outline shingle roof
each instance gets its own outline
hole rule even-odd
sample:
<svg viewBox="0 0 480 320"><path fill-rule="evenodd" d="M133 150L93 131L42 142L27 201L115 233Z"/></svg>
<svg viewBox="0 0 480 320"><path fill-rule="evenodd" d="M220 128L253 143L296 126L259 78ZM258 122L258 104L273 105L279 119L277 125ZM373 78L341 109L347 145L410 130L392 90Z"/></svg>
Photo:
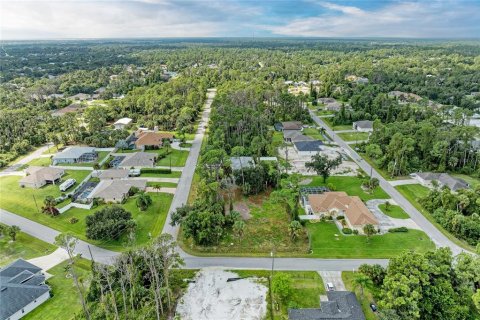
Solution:
<svg viewBox="0 0 480 320"><path fill-rule="evenodd" d="M142 132L137 135L137 139L135 142L136 147L143 146L160 146L163 144L163 140L166 139L171 139L173 138L173 134L169 133L153 132Z"/></svg>
<svg viewBox="0 0 480 320"><path fill-rule="evenodd" d="M131 153L126 155L125 157L119 165L119 166L124 167L153 167L155 163L156 154L152 153L144 152L138 152L134 153Z"/></svg>
<svg viewBox="0 0 480 320"><path fill-rule="evenodd" d="M300 141L294 142L295 148L299 151L310 152L321 151L321 147L323 144L323 142L319 140L314 140L312 141Z"/></svg>
<svg viewBox="0 0 480 320"><path fill-rule="evenodd" d="M1 305L0 312L0 319L7 319L14 314L44 294L49 291L49 287L44 284L45 278L43 275L38 274L41 270L40 268L24 260L20 259L0 270L0 301Z"/></svg>
<svg viewBox="0 0 480 320"><path fill-rule="evenodd" d="M287 121L281 123L282 125L283 130L301 130L303 125L302 122L298 121Z"/></svg>
<svg viewBox="0 0 480 320"><path fill-rule="evenodd" d="M54 160L57 159L76 159L80 158L83 154L96 152L94 147L77 147L73 146L75 147L69 147L64 150L60 153L56 154L53 158Z"/></svg>
<svg viewBox="0 0 480 320"><path fill-rule="evenodd" d="M321 302L320 308L294 309L288 309L288 316L289 320L332 320L336 319L355 320L365 320L365 317L356 297L354 293L347 291L330 291L326 293L329 301Z"/></svg>
<svg viewBox="0 0 480 320"><path fill-rule="evenodd" d="M120 200L129 192L132 187L136 187L143 190L146 188L147 180L143 179L139 179L135 180L102 180L92 191L88 197L91 198L114 199Z"/></svg>
<svg viewBox="0 0 480 320"><path fill-rule="evenodd" d="M230 158L232 170L240 170L243 168L247 168L252 167L254 166L254 162L253 157L242 156L240 157L232 157Z"/></svg>
<svg viewBox="0 0 480 320"><path fill-rule="evenodd" d="M449 174L445 173L420 172L415 174L424 180L429 181L437 180L435 181L437 181L442 185L449 187L452 191L456 191L460 189L465 189L469 187L468 183L462 179L450 176Z"/></svg>
<svg viewBox="0 0 480 320"><path fill-rule="evenodd" d="M354 125L359 128L369 129L373 128L373 121L365 120L361 120L363 121L358 121L354 122Z"/></svg>
<svg viewBox="0 0 480 320"><path fill-rule="evenodd" d="M101 172L98 176L98 178L102 180L105 179L120 179L127 178L129 175L129 171L125 169L109 169Z"/></svg>
<svg viewBox="0 0 480 320"><path fill-rule="evenodd" d="M53 181L58 179L64 174L64 170L62 169L50 167L37 167L29 167L24 171L28 174L20 180L20 183L36 183L48 181Z"/></svg>

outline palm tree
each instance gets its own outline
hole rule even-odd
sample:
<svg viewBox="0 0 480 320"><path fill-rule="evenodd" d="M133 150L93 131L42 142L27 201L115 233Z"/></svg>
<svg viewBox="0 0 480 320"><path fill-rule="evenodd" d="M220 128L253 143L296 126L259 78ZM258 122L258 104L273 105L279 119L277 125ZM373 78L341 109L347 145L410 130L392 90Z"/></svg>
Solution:
<svg viewBox="0 0 480 320"><path fill-rule="evenodd" d="M293 240L297 239L300 233L300 231L302 228L302 226L300 222L296 220L295 220L290 223L289 228L290 235L292 239Z"/></svg>
<svg viewBox="0 0 480 320"><path fill-rule="evenodd" d="M20 227L16 226L17 225L13 225L8 228L8 233L12 241L16 241L16 236L19 231L20 231Z"/></svg>
<svg viewBox="0 0 480 320"><path fill-rule="evenodd" d="M143 192L141 192L137 197L136 204L138 208L142 211L144 211L152 204L152 200L150 196L147 194Z"/></svg>
<svg viewBox="0 0 480 320"><path fill-rule="evenodd" d="M364 292L364 288L371 284L372 283L371 279L367 276L361 273L359 273L355 276L354 280L355 288L356 288L359 286L361 289L361 295L363 298Z"/></svg>
<svg viewBox="0 0 480 320"><path fill-rule="evenodd" d="M57 203L56 202L55 198L51 196L47 196L44 201L44 205L42 208L42 212L47 213L53 216L57 216L59 214L59 210L55 207Z"/></svg>
<svg viewBox="0 0 480 320"><path fill-rule="evenodd" d="M365 234L367 237L367 241L369 241L371 236L375 234L376 232L376 231L375 227L371 224L366 224L363 228L363 230Z"/></svg>
<svg viewBox="0 0 480 320"><path fill-rule="evenodd" d="M163 142L163 146L167 148L167 153L165 154L169 155L170 151L170 148L171 144L169 139L164 139ZM170 170L172 166L171 163L171 156L169 156L170 168Z"/></svg>

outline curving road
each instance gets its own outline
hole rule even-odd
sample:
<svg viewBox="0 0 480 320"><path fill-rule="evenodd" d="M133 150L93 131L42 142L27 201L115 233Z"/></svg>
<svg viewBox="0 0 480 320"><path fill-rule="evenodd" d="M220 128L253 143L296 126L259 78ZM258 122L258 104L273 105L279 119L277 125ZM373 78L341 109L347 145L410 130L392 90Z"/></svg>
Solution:
<svg viewBox="0 0 480 320"><path fill-rule="evenodd" d="M415 223L430 237L437 247L449 247L455 255L465 251L465 250L451 241L443 234L430 222L399 192L384 178L373 168L354 150L327 125L322 119L317 116L310 110L310 114L313 120L319 125L325 129L335 143L336 143L367 173L372 173L372 177L378 178L382 189L399 205L404 209Z"/></svg>

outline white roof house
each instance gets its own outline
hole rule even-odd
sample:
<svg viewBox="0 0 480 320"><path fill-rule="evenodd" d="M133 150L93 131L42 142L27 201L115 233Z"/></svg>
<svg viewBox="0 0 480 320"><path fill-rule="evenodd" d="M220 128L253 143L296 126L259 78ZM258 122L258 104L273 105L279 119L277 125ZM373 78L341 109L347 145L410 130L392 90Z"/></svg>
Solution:
<svg viewBox="0 0 480 320"><path fill-rule="evenodd" d="M372 132L373 130L373 121L365 120L361 120L363 121L359 121L353 122L353 129L362 132Z"/></svg>
<svg viewBox="0 0 480 320"><path fill-rule="evenodd" d="M64 150L53 157L53 164L55 165L61 163L71 163L90 162L94 162L98 157L97 153L94 147L69 147Z"/></svg>
<svg viewBox="0 0 480 320"><path fill-rule="evenodd" d="M116 121L114 124L115 129L119 130L123 129L132 122L132 119L130 118L124 117L126 118L122 118Z"/></svg>
<svg viewBox="0 0 480 320"><path fill-rule="evenodd" d="M139 179L137 180L101 180L99 184L94 188L88 196L88 199L98 198L102 199L106 202L110 202L117 203L121 202L128 197L129 192L132 187L140 188L138 189L142 190L146 190L147 180L143 179Z"/></svg>

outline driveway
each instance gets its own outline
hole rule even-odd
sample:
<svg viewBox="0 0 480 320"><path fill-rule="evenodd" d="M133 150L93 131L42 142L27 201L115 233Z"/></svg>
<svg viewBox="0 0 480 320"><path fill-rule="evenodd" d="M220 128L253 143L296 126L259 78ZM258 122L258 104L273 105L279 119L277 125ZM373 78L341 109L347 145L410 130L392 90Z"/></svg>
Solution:
<svg viewBox="0 0 480 320"><path fill-rule="evenodd" d="M14 172L18 169L23 165L28 163L33 160L39 158L46 151L51 147L54 145L52 144L46 144L33 152L25 156L17 161L11 166L5 168L2 172L6 173L10 172Z"/></svg>
<svg viewBox="0 0 480 320"><path fill-rule="evenodd" d="M37 266L43 270L45 272L50 269L64 261L68 259L68 255L66 251L66 250L59 248L52 253L48 255L35 258L27 260L29 262Z"/></svg>
<svg viewBox="0 0 480 320"><path fill-rule="evenodd" d="M373 199L375 200L370 200L365 203L367 207L374 215L377 219L379 223L379 227L382 233L387 233L388 229L392 228L405 227L409 229L413 229L422 230L412 219L401 219L393 218L385 214L379 209L379 205L384 203L388 201L392 204L397 205L392 199L385 200L387 199Z"/></svg>
<svg viewBox="0 0 480 320"><path fill-rule="evenodd" d="M318 274L322 277L325 288L328 292L327 286L326 288L327 283L331 283L335 286L335 291L346 291L346 289L343 281L341 275L342 271L318 271ZM353 268L350 270L349 271L353 271Z"/></svg>

